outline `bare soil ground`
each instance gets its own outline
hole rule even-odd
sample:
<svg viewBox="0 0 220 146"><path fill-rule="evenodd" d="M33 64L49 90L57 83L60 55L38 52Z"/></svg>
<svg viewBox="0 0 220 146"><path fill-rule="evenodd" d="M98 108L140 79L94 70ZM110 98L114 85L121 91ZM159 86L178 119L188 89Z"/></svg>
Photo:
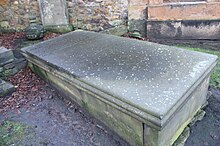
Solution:
<svg viewBox="0 0 220 146"><path fill-rule="evenodd" d="M12 94L12 96L5 98L1 100L1 104L2 111L0 115L0 129L3 129L7 126L8 129L1 131L0 136L0 145L4 146L7 145L36 145L59 146L98 146L102 145L109 146L124 146L129 145L114 134L108 129L93 118L89 116L80 108L75 104L69 101L62 98L56 91L43 81L32 73L30 69L25 69L16 76L12 78L9 78L9 80L21 80L18 82L12 82L17 86L17 91ZM20 130L16 130L16 125L21 126ZM23 90L25 86L27 89ZM24 79L20 79L23 77ZM30 79L32 80L25 80Z"/></svg>
<svg viewBox="0 0 220 146"><path fill-rule="evenodd" d="M6 78L16 86L16 91L10 96L0 99L0 146L11 145L23 145L62 146L60 145L69 146L97 146L127 146L128 144L106 127L90 116L74 103L72 103L61 96L51 87L33 73L29 68L24 69L14 76ZM185 145L188 146L220 146L220 89L209 88L213 95L209 99L209 103L207 107L205 107L206 114L203 119L192 126L190 136ZM0 35L0 46L4 46L8 48L15 49L22 47L29 44L25 39L22 33L17 33L15 34L6 34ZM57 34L49 34L43 39L48 39L57 36Z"/></svg>

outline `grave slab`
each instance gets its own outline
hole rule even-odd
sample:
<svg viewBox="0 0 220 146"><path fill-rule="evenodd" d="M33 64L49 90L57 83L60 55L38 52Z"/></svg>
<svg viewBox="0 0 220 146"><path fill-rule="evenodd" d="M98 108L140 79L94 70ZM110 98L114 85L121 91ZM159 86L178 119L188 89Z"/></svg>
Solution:
<svg viewBox="0 0 220 146"><path fill-rule="evenodd" d="M171 145L178 137L191 120L196 113L206 102L206 98L209 82L209 78L212 70L217 62L217 56L182 49L174 47L109 35L84 31L76 31L61 36L29 47L23 48L22 53L28 60L32 70L68 97L83 107L91 114L108 126L120 136L132 145L157 146Z"/></svg>
<svg viewBox="0 0 220 146"><path fill-rule="evenodd" d="M14 60L14 56L12 51L3 47L0 47L0 66L2 66L13 61Z"/></svg>
<svg viewBox="0 0 220 146"><path fill-rule="evenodd" d="M7 82L6 82L0 78L0 98L4 97L12 93L15 89L13 85L11 83Z"/></svg>

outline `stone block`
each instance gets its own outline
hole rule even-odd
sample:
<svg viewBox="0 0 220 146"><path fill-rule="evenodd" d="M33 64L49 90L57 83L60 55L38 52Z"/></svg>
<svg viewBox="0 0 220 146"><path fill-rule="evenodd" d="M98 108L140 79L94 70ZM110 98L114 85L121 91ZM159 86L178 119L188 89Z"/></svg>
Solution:
<svg viewBox="0 0 220 146"><path fill-rule="evenodd" d="M102 31L102 33L110 34L118 36L121 36L127 33L128 31L128 30L127 26L123 25L118 25L120 26L116 26L112 28Z"/></svg>
<svg viewBox="0 0 220 146"><path fill-rule="evenodd" d="M14 60L14 56L12 51L3 47L0 47L0 66L2 66L13 61Z"/></svg>
<svg viewBox="0 0 220 146"><path fill-rule="evenodd" d="M45 26L44 29L51 32L60 33L66 33L72 31L73 29L72 25L57 25L55 26Z"/></svg>
<svg viewBox="0 0 220 146"><path fill-rule="evenodd" d="M202 20L219 19L220 13L220 8L219 10L220 4L220 2L218 2L208 3L203 1L201 2L197 2L179 3L171 3L159 5L148 5L147 8L147 16L148 20Z"/></svg>
<svg viewBox="0 0 220 146"><path fill-rule="evenodd" d="M128 11L128 19L130 20L135 19L136 20L140 20L147 19L146 15L147 11L146 10L146 6L145 5L143 6L129 6Z"/></svg>
<svg viewBox="0 0 220 146"><path fill-rule="evenodd" d="M23 58L15 58L14 62L15 66L17 69L19 71L27 66L27 60Z"/></svg>
<svg viewBox="0 0 220 146"><path fill-rule="evenodd" d="M147 38L154 39L175 39L175 40L179 39L190 40L194 39L199 40L216 40L220 39L220 20L194 20L168 21L149 21L151 20L147 21L147 29L146 27L147 33Z"/></svg>
<svg viewBox="0 0 220 146"><path fill-rule="evenodd" d="M0 73L0 77L4 77L2 78L9 76L14 75L19 71L18 68L15 67L10 69L4 70L4 72Z"/></svg>
<svg viewBox="0 0 220 146"><path fill-rule="evenodd" d="M5 65L4 65L3 69L4 67L4 70L6 70L14 68L15 66L14 62L10 62L12 63L9 63Z"/></svg>
<svg viewBox="0 0 220 146"><path fill-rule="evenodd" d="M0 79L0 97L3 97L8 95L14 91L15 90L14 86L10 83L3 81L5 80Z"/></svg>
<svg viewBox="0 0 220 146"><path fill-rule="evenodd" d="M124 38L98 33L82 31L75 31L47 41L22 49L23 54L28 60L31 68L35 72L65 95L80 105L92 115L101 121L132 145L145 146L163 146L172 145L192 119L196 113L206 102L206 98L210 74L217 62L216 56L153 43Z"/></svg>
<svg viewBox="0 0 220 146"><path fill-rule="evenodd" d="M146 18L147 20L146 13L146 5L143 5L139 6L129 6L128 11L128 28L129 32L132 32L137 31L141 33L143 37L144 35L145 37L146 31Z"/></svg>
<svg viewBox="0 0 220 146"><path fill-rule="evenodd" d="M57 1L51 0L38 0L40 8L41 16L43 25L46 26L55 26L64 25L68 25L68 18L67 11L66 0L61 0Z"/></svg>
<svg viewBox="0 0 220 146"><path fill-rule="evenodd" d="M164 0L149 0L148 6L149 5L162 5L164 2ZM173 3L173 0L172 1Z"/></svg>
<svg viewBox="0 0 220 146"><path fill-rule="evenodd" d="M139 32L144 38L146 35L146 22L148 21L144 20L139 20L131 19L133 20L129 20L128 23L128 28L129 32Z"/></svg>
<svg viewBox="0 0 220 146"><path fill-rule="evenodd" d="M129 5L132 6L140 6L147 5L149 2L149 0L130 0Z"/></svg>
<svg viewBox="0 0 220 146"><path fill-rule="evenodd" d="M7 64L0 68L0 77L5 77L9 76L14 75L19 72L19 71L27 66L27 60L24 59L26 58L13 58L15 59L11 62Z"/></svg>

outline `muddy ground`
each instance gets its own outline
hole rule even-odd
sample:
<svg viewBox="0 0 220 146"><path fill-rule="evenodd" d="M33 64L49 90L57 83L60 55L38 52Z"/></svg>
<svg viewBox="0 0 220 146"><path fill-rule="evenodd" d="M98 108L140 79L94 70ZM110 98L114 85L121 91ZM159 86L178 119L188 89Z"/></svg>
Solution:
<svg viewBox="0 0 220 146"><path fill-rule="evenodd" d="M102 124L90 116L74 103L72 103L61 96L51 87L35 75L28 69L24 69L15 76L6 79L10 81L16 86L16 90L12 95L0 99L0 146L11 145L25 145L30 146L34 145L51 146L97 146L127 146L128 144ZM213 95L209 99L209 103L207 107L204 108L206 114L204 118L196 123L190 128L191 133L185 145L188 146L220 146L220 89L209 88ZM17 38L12 39L7 34L8 41L3 40L5 35L0 36L0 45L5 46L12 49L16 49L27 44L27 43L20 33Z"/></svg>
<svg viewBox="0 0 220 146"><path fill-rule="evenodd" d="M1 127L5 127L8 121L10 124L7 131L3 131L0 134L2 142L0 145L4 146L7 145L25 145L30 146L34 145L51 146L99 146L119 146L123 145L124 146L129 145L117 136L116 136L109 130L101 124L100 124L93 118L85 114L77 105L73 104L66 100L66 101L49 86L46 84L42 88L46 93L39 94L31 100L27 104L13 110L8 110L0 114L0 121ZM16 131L16 127L15 124L20 124L20 131Z"/></svg>

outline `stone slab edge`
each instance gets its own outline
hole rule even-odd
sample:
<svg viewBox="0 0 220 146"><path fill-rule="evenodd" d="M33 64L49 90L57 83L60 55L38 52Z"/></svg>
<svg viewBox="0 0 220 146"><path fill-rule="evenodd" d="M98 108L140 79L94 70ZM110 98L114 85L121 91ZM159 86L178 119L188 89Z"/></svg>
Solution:
<svg viewBox="0 0 220 146"><path fill-rule="evenodd" d="M101 97L104 97L101 100L104 102L109 104L120 110L137 119L138 119L143 122L156 129L162 129L168 122L170 117L173 117L174 112L182 107L187 100L187 98L192 92L211 71L213 69L217 62L217 58L216 57L216 62L214 62L206 72L201 76L199 80L197 80L190 90L188 90L184 97L179 101L177 103L174 108L171 109L168 114L163 117L158 117L156 116L143 111L132 105L130 105L125 102L99 90L81 81L69 73L64 70L55 71L54 74L55 74L61 78L73 82L73 84L77 85L78 87L93 93L93 94L97 94ZM34 55L25 51L25 47L22 50L23 55L32 63L42 68L47 71L52 71L52 67L57 68L57 66L45 61ZM64 75L65 72L65 77Z"/></svg>
<svg viewBox="0 0 220 146"><path fill-rule="evenodd" d="M3 81L5 80L0 79L2 83L0 85L1 90L0 93L0 98L6 96L10 94L16 89L14 87L11 83L7 82Z"/></svg>
<svg viewBox="0 0 220 146"><path fill-rule="evenodd" d="M4 47L0 47L0 50L2 50L2 52L0 52L0 66L4 66L5 64L10 63L14 60L14 55L12 51L13 50L7 49Z"/></svg>
<svg viewBox="0 0 220 146"><path fill-rule="evenodd" d="M217 59L203 74L190 88L189 86L189 89L184 95L173 107L163 118L161 122L161 126L162 128L166 126L167 123L169 123L169 120L173 118L173 115L181 109L189 99L193 97L190 96L193 92L194 94L194 90L197 89L198 86L202 83L203 83L204 79L206 79L209 75L210 77L211 72L212 72L218 61Z"/></svg>
<svg viewBox="0 0 220 146"><path fill-rule="evenodd" d="M57 33L67 33L73 31L73 26L69 24L70 25L55 25L51 26L53 25L49 26L44 26L44 29L47 31Z"/></svg>

